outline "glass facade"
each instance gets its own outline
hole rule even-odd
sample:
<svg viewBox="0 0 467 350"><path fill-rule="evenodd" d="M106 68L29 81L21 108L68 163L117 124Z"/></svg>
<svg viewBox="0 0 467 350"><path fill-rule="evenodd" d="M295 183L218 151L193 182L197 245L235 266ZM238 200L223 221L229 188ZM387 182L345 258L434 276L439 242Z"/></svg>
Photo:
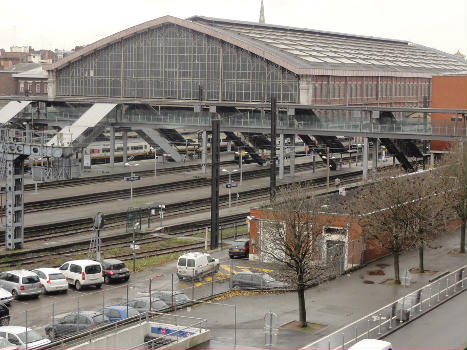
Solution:
<svg viewBox="0 0 467 350"><path fill-rule="evenodd" d="M274 95L280 102L299 103L299 83L298 76L258 56L215 38L172 24L165 24L114 43L71 63L57 71L57 96L86 96L122 98L197 100L255 102L266 102Z"/></svg>

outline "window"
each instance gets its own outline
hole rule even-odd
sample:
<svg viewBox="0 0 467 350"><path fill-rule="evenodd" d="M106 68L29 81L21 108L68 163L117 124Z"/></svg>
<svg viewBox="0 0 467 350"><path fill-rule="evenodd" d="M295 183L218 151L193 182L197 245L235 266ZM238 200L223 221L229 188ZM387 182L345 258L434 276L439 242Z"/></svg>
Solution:
<svg viewBox="0 0 467 350"><path fill-rule="evenodd" d="M45 83L43 85L44 92L43 90L44 93L48 93L48 85L49 84Z"/></svg>
<svg viewBox="0 0 467 350"><path fill-rule="evenodd" d="M19 90L22 94L24 91L24 81L20 81L19 84Z"/></svg>
<svg viewBox="0 0 467 350"><path fill-rule="evenodd" d="M78 316L78 322L76 323L81 324L91 324L91 321L88 317L81 315Z"/></svg>
<svg viewBox="0 0 467 350"><path fill-rule="evenodd" d="M186 266L186 259L184 258L180 258L178 261L178 266Z"/></svg>
<svg viewBox="0 0 467 350"><path fill-rule="evenodd" d="M49 276L50 280L58 280L65 279L64 275L60 273L56 273L58 274L50 274ZM45 276L44 277L45 279Z"/></svg>
<svg viewBox="0 0 467 350"><path fill-rule="evenodd" d="M36 89L36 93L41 93L41 85L40 83L36 83L35 85Z"/></svg>
<svg viewBox="0 0 467 350"><path fill-rule="evenodd" d="M90 265L85 267L85 273L88 274L96 274L101 272L101 266L99 265Z"/></svg>
<svg viewBox="0 0 467 350"><path fill-rule="evenodd" d="M81 273L82 271L82 270L81 266L75 265L76 264L71 264L70 268L70 272L77 273Z"/></svg>
<svg viewBox="0 0 467 350"><path fill-rule="evenodd" d="M76 319L76 317L73 313L62 318L63 319L59 322L62 324L74 324Z"/></svg>
<svg viewBox="0 0 467 350"><path fill-rule="evenodd" d="M32 284L40 282L39 277L35 275L36 276L27 276L22 278L22 284Z"/></svg>
<svg viewBox="0 0 467 350"><path fill-rule="evenodd" d="M32 83L28 83L28 90L26 91L31 92L32 90Z"/></svg>
<svg viewBox="0 0 467 350"><path fill-rule="evenodd" d="M63 270L67 270L69 265L68 263L64 264L58 269Z"/></svg>
<svg viewBox="0 0 467 350"><path fill-rule="evenodd" d="M187 262L187 267L194 267L195 265L195 260L193 259L188 259Z"/></svg>

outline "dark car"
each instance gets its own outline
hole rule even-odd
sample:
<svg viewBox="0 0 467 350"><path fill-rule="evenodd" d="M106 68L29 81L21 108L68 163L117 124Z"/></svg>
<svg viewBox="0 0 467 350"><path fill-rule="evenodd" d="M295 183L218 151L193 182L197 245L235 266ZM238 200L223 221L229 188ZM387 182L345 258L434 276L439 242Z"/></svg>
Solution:
<svg viewBox="0 0 467 350"><path fill-rule="evenodd" d="M0 304L0 324L1 326L5 326L9 325L10 317L9 309L5 304L1 303Z"/></svg>
<svg viewBox="0 0 467 350"><path fill-rule="evenodd" d="M110 323L108 317L103 315L102 312L96 311L80 311L67 314L56 320L52 324L45 327L45 332L48 338L52 341L57 338L71 335L89 329L95 328Z"/></svg>
<svg viewBox="0 0 467 350"><path fill-rule="evenodd" d="M269 275L265 273L261 273L246 271L240 272L232 276L232 289L263 289L286 288L287 284L276 280Z"/></svg>
<svg viewBox="0 0 467 350"><path fill-rule="evenodd" d="M110 322L114 322L122 320L128 318L139 316L140 313L135 309L129 306L128 307L124 305L115 305L113 306L109 306L104 308L104 315L107 316Z"/></svg>
<svg viewBox="0 0 467 350"><path fill-rule="evenodd" d="M152 292L151 296L156 297L160 299L168 305L175 306L179 306L190 302L190 300L183 292L177 291L173 291L173 302L172 299L172 292L170 291L154 291L156 292Z"/></svg>
<svg viewBox="0 0 467 350"><path fill-rule="evenodd" d="M152 300L151 301L151 305L149 304L149 300L150 300L149 296L144 296L146 297L139 297L128 301L128 305L136 310L140 313L148 312L151 307L152 312L153 311L159 311L165 309L169 307L168 304L163 301L159 298L153 296ZM121 304L126 306L126 303Z"/></svg>
<svg viewBox="0 0 467 350"><path fill-rule="evenodd" d="M236 239L232 244L230 248L229 246L229 256L230 258L239 257L244 257L248 258L249 256L249 239Z"/></svg>
<svg viewBox="0 0 467 350"><path fill-rule="evenodd" d="M114 281L128 281L130 277L130 274L128 269L122 261L115 259L105 259L100 262L102 266L104 275L104 283L108 284Z"/></svg>

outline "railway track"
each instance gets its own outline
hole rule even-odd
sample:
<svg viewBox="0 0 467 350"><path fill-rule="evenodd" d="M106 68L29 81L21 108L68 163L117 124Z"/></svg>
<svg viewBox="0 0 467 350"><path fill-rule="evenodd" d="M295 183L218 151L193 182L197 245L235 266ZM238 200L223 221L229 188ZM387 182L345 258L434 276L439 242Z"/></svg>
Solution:
<svg viewBox="0 0 467 350"><path fill-rule="evenodd" d="M130 176L130 171L127 173L121 173L87 177L66 180L47 182L38 182L37 185L38 189L47 189L68 187L79 186L85 184L99 183L104 182L121 180L123 176ZM200 169L202 164L192 164L190 165L178 166L174 167L157 169L157 174L161 175L178 173ZM145 170L141 171L134 171L133 174L143 177L154 175L154 170ZM35 184L26 184L24 187L24 191L31 191L35 189ZM220 162L220 166L225 166L237 164L237 162L233 161L224 161Z"/></svg>
<svg viewBox="0 0 467 350"><path fill-rule="evenodd" d="M150 256L154 256L204 247L204 242L185 243L170 247L160 247L149 249L143 247L174 238L178 238L189 237L204 231L205 227L210 224L210 219L208 220L201 220L195 223L189 223L174 225L170 227L166 234L162 237L154 236L158 231L155 230L137 234L136 242L141 247L140 251L136 253L137 258ZM58 247L47 247L26 252L13 252L0 258L0 269L5 269L20 266L29 266L33 265L38 266L42 263L50 263L51 258L55 260L60 256L69 256L73 254L86 254L89 249L89 241L85 240L81 242L74 242L63 244ZM102 250L116 248L120 252L114 257L124 260L132 258L132 254L126 253L123 248L128 248L129 244L132 239L132 233L123 233L102 238ZM242 213L222 218L220 222L223 225L230 225L236 223L243 223L247 213Z"/></svg>
<svg viewBox="0 0 467 350"><path fill-rule="evenodd" d="M73 196L62 198L58 198L29 202L24 203L24 212L28 213L82 205L93 204L113 200L129 198L130 194L130 189L117 190ZM198 178L196 179L182 180L169 183L143 186L133 188L133 197L152 195L168 192L195 188L209 186L211 182L210 178ZM249 180L269 176L270 171L269 168L262 168L243 172L243 180ZM295 165L296 171L304 171L312 169L313 163L304 163ZM229 175L220 175L220 183L228 183ZM240 175L237 172L232 175L232 180L239 180ZM322 162L314 164L318 169L325 165ZM291 168L288 165L286 169Z"/></svg>

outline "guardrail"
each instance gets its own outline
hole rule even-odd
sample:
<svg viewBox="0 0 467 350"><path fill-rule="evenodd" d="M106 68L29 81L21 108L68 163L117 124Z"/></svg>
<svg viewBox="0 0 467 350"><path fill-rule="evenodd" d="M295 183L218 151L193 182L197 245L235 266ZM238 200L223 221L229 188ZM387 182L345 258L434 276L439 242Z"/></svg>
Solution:
<svg viewBox="0 0 467 350"><path fill-rule="evenodd" d="M467 265L466 265L435 281L383 307L336 331L300 349L301 350L345 350L359 341L363 339L371 338L373 339L382 338L386 335L405 325L410 321L422 315L467 289L466 277Z"/></svg>

